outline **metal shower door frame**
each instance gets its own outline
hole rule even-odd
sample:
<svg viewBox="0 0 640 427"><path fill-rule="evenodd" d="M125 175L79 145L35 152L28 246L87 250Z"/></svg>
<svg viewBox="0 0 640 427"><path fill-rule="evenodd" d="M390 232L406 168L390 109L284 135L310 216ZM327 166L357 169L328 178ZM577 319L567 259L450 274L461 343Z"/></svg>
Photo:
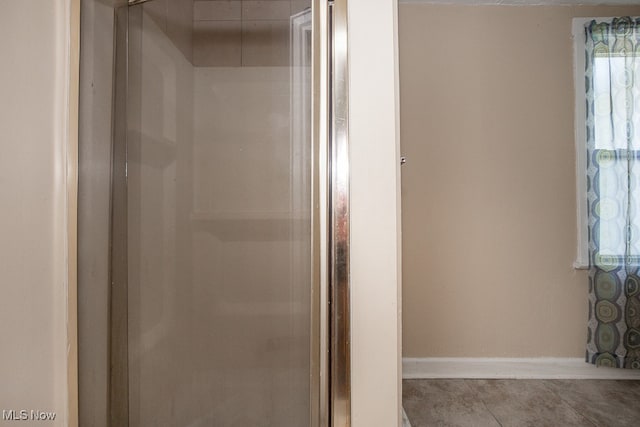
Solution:
<svg viewBox="0 0 640 427"><path fill-rule="evenodd" d="M319 195L313 198L318 204L314 212L314 250L319 249L319 257L314 258L314 273L312 325L312 336L320 338L312 342L312 427L351 427L351 353L350 304L350 208L348 114L349 109L348 94L348 0L314 0L313 108L314 112L313 141L314 149L314 193ZM314 405L319 413L314 414Z"/></svg>

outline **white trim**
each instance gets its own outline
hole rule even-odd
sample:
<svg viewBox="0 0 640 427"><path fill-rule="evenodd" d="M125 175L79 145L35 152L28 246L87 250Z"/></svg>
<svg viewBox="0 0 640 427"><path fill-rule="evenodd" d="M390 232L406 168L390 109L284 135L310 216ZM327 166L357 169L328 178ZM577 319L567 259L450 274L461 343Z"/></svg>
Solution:
<svg viewBox="0 0 640 427"><path fill-rule="evenodd" d="M541 0L397 0L401 4L429 4L452 5L483 6L572 6L634 6L634 4L630 4L630 0Z"/></svg>
<svg viewBox="0 0 640 427"><path fill-rule="evenodd" d="M58 416L65 426L74 427L78 425L78 367L77 344L77 187L78 137L79 49L80 0L58 0L55 19L59 38L56 47L56 71L60 73L56 85L56 97L60 106L55 110L56 132L60 150L55 161L59 163L61 177L59 197L60 219L65 231L57 230L60 234L61 258L63 262L61 269L64 275L62 286L64 294L60 305L55 303L64 318L64 342L58 343L59 357L63 358L65 366L58 374L66 394L55 397L62 401L57 405L62 408Z"/></svg>
<svg viewBox="0 0 640 427"><path fill-rule="evenodd" d="M350 211L351 339L351 420L353 426L397 427L401 425L401 331L402 319L400 295L401 266L400 253L400 214L399 146L398 97L396 0L348 0L349 130Z"/></svg>
<svg viewBox="0 0 640 427"><path fill-rule="evenodd" d="M66 404L64 418L68 427L77 427L79 422L78 370L77 277L77 241L78 175L79 90L79 76L80 66L79 62L80 46L80 14L81 0L65 0L65 35L67 39L65 49L65 96L66 118L65 122L66 152L66 219L67 233L65 245L66 249L66 302L65 306L66 334L67 388Z"/></svg>
<svg viewBox="0 0 640 427"><path fill-rule="evenodd" d="M587 177L586 116L586 96L584 84L585 80L585 37L584 32L585 24L593 20L600 21L609 21L615 17L581 17L572 19L573 64L574 78L574 128L576 163L576 208L577 228L576 259L572 266L576 269L588 269L590 265L589 259L588 224Z"/></svg>
<svg viewBox="0 0 640 427"><path fill-rule="evenodd" d="M603 379L640 380L640 371L635 370L600 367L587 363L581 358L403 358L403 379L440 379L444 378L453 379L459 378L470 379Z"/></svg>
<svg viewBox="0 0 640 427"><path fill-rule="evenodd" d="M576 203L577 233L576 260L572 266L577 269L584 269L589 267L588 235L587 184L586 119L586 95L584 86L585 76L585 43L584 28L585 24L595 18L573 18L572 23L573 59L575 108L574 113L574 128L576 163Z"/></svg>

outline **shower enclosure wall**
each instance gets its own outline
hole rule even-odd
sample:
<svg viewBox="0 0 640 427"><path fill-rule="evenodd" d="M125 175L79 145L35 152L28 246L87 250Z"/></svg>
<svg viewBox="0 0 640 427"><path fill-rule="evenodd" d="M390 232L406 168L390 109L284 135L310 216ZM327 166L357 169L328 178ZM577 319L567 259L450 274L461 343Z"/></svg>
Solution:
<svg viewBox="0 0 640 427"><path fill-rule="evenodd" d="M112 395L116 417L126 416L132 426L178 425L307 426L310 416L311 204L310 2L194 2L192 45L187 24L170 31L166 5L155 0L128 8L128 56L126 98L126 197L120 205L114 196L114 215L126 210L126 230L115 229L115 236L126 237L127 264L126 291L128 325L112 340L113 357L127 347L128 402L116 402L124 396L120 391ZM300 55L293 55L292 46L299 46Z"/></svg>
<svg viewBox="0 0 640 427"><path fill-rule="evenodd" d="M130 2L113 8L115 36L108 211L109 260L107 364L105 385L108 426L301 426L329 424L329 316L326 306L332 297L320 282L346 278L344 265L339 275L331 274L328 232L335 231L326 221L333 220L344 239L347 221L327 210L329 177L326 171L329 147L321 141L330 136L318 120L328 120L330 103L318 97L330 87L319 79L328 74L327 47L328 3L308 0L282 1L151 0ZM100 400L92 379L81 380L81 417L90 417L91 399ZM95 1L90 13L109 15L102 2ZM100 185L81 181L86 194ZM84 122L98 124L101 120L96 111ZM335 390L348 388L348 379L332 385ZM86 202L81 209L96 213L99 208ZM81 356L81 367L96 363ZM341 195L342 216L349 199ZM346 394L341 397L342 410L348 409ZM342 342L341 351L348 351L348 342ZM95 155L85 148L85 159ZM85 214L87 230L92 219ZM346 365L333 364L335 372ZM92 81L91 94L98 97Z"/></svg>

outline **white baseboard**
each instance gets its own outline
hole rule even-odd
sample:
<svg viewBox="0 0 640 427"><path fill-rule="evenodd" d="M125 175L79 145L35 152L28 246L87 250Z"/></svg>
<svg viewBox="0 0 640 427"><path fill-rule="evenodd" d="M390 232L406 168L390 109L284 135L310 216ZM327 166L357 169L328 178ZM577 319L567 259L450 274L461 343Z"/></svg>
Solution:
<svg viewBox="0 0 640 427"><path fill-rule="evenodd" d="M421 379L454 378L477 379L625 379L640 380L640 371L635 370L598 367L587 363L581 358L403 358L403 379Z"/></svg>

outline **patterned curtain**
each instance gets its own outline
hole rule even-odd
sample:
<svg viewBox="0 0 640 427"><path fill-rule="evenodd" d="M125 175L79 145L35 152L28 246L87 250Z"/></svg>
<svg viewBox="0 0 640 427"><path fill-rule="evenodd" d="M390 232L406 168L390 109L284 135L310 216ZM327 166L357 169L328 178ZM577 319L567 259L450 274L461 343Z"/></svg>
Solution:
<svg viewBox="0 0 640 427"><path fill-rule="evenodd" d="M603 366L640 369L640 61L640 19L626 17L603 21L593 21L585 26L586 40L587 140L588 160L588 206L589 218L590 290L588 337L586 357L588 362Z"/></svg>

